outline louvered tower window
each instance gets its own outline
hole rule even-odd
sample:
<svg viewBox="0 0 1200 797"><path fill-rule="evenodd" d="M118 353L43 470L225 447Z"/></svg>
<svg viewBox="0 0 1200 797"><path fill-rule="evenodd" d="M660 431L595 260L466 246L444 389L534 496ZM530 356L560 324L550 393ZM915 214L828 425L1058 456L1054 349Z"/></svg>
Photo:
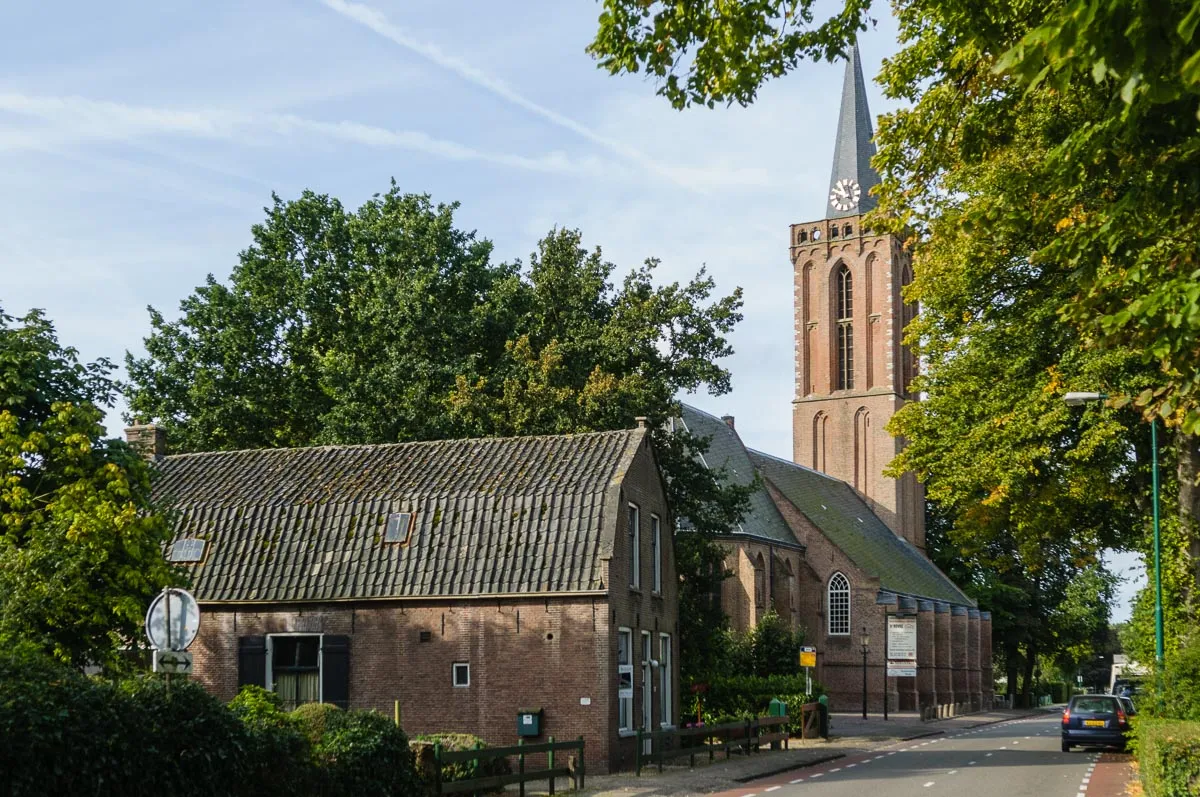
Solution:
<svg viewBox="0 0 1200 797"><path fill-rule="evenodd" d="M849 269L844 263L837 272L836 287L837 368L837 378L838 390L854 389L854 348L852 319L853 303L853 280Z"/></svg>

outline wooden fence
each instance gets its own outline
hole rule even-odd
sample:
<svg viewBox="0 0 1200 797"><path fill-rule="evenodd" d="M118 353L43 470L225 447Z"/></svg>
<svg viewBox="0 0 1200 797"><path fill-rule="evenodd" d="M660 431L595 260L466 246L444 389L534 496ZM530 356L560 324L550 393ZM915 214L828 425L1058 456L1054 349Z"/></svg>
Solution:
<svg viewBox="0 0 1200 797"><path fill-rule="evenodd" d="M504 787L514 783L518 784L521 797L525 796L525 783L533 781L549 780L549 795L555 795L555 778L571 777L575 791L585 786L585 763L584 740L582 736L573 741L556 742L551 735L546 743L524 744L522 739L517 746L498 748L494 747L455 751L442 751L440 744L434 746L435 794L478 793ZM509 774L494 775L444 783L441 778L442 764L467 763L512 756L517 757L517 771ZM526 756L546 753L546 765L544 769L526 770ZM556 753L578 750L574 764L568 759L564 762L567 766L556 766Z"/></svg>
<svg viewBox="0 0 1200 797"><path fill-rule="evenodd" d="M746 754L758 751L763 744L781 744L787 749L789 734L785 728L791 720L786 716L765 716L747 720L716 725L649 731L639 730L637 735L636 758L636 770L639 777L644 764L656 762L661 773L664 761L689 756L691 766L695 765L697 755L706 755L712 762L717 752L724 752L727 760L735 749ZM648 745L651 752L644 752Z"/></svg>

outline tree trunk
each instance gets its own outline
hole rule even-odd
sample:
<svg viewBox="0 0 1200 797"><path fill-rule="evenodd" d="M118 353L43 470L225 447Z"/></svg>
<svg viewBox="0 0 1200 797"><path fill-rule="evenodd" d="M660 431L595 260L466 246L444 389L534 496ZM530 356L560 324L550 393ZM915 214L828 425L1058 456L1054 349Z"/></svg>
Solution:
<svg viewBox="0 0 1200 797"><path fill-rule="evenodd" d="M1035 644L1030 644L1027 649L1024 665L1024 675L1022 687L1022 706L1027 708L1032 706L1032 701L1031 697L1032 693L1034 673L1037 655L1037 648Z"/></svg>
<svg viewBox="0 0 1200 797"><path fill-rule="evenodd" d="M1016 707L1016 700L1019 670L1019 655L1018 646L1014 643L1005 643L1005 657L1007 681L1007 690L1010 708Z"/></svg>
<svg viewBox="0 0 1200 797"><path fill-rule="evenodd" d="M1179 489L1179 511L1180 527L1187 541L1194 577L1200 585L1200 502L1200 486L1196 483L1200 475L1200 436L1177 434L1176 445L1178 461L1177 470ZM1189 602L1194 603L1198 597L1189 593Z"/></svg>

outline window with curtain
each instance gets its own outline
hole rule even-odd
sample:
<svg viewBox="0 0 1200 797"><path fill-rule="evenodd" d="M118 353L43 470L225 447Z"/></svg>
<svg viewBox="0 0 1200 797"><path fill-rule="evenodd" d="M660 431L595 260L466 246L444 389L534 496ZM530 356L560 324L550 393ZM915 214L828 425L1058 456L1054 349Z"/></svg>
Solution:
<svg viewBox="0 0 1200 797"><path fill-rule="evenodd" d="M659 594L662 590L662 555L661 522L660 518L656 515L651 514L651 519L652 541L652 564L653 568L652 585L652 591Z"/></svg>
<svg viewBox="0 0 1200 797"><path fill-rule="evenodd" d="M640 513L637 505L631 503L628 507L628 521L627 538L629 549L630 577L629 581L631 588L640 588Z"/></svg>
<svg viewBox="0 0 1200 797"><path fill-rule="evenodd" d="M853 309L853 279L849 268L844 263L838 270L836 282L837 377L838 389L854 389L854 347L852 317Z"/></svg>
<svg viewBox="0 0 1200 797"><path fill-rule="evenodd" d="M272 674L273 690L280 698L284 710L291 710L301 704L320 702L320 669L319 665L320 636L271 636L272 650Z"/></svg>
<svg viewBox="0 0 1200 797"><path fill-rule="evenodd" d="M828 634L833 635L848 635L850 631L850 587L848 579L839 572L831 577L828 586L827 604L828 620Z"/></svg>
<svg viewBox="0 0 1200 797"><path fill-rule="evenodd" d="M660 721L663 726L673 725L672 682L672 657L671 636L667 634L660 634L659 639L660 649L659 653L660 701Z"/></svg>
<svg viewBox="0 0 1200 797"><path fill-rule="evenodd" d="M633 690L632 661L632 630L627 628L619 628L618 633L618 649L617 653L618 673L618 708L619 730L627 732L632 730Z"/></svg>

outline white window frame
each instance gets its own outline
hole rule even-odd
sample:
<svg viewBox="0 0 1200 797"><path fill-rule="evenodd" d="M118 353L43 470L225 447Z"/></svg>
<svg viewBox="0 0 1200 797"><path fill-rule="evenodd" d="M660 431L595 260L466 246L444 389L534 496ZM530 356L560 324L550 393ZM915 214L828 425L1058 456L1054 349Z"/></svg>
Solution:
<svg viewBox="0 0 1200 797"><path fill-rule="evenodd" d="M324 684L324 674L323 659L324 647L323 640L324 634L304 632L283 632L283 633L266 634L265 679L265 689L273 694L275 690L274 667L274 639L282 637L316 637L318 641L317 671L318 675L318 702L324 702L323 688Z"/></svg>
<svg viewBox="0 0 1200 797"><path fill-rule="evenodd" d="M658 515L651 513L651 520L652 539L653 553L653 563L652 592L658 594L662 592L662 551L661 528L661 520Z"/></svg>
<svg viewBox="0 0 1200 797"><path fill-rule="evenodd" d="M652 635L650 631L642 630L640 641L642 687L641 694L641 727L647 731L652 731L654 710L653 685L654 681L652 664L654 652ZM643 754L650 754L652 739L645 739L646 749Z"/></svg>
<svg viewBox="0 0 1200 797"><path fill-rule="evenodd" d="M641 589L640 572L640 509L637 504L630 502L628 506L628 524L627 535L630 551L630 588L635 589Z"/></svg>
<svg viewBox="0 0 1200 797"><path fill-rule="evenodd" d="M456 688L470 688L470 662L454 662L452 665L452 685ZM458 678L459 668L464 668L466 675L466 683L459 683Z"/></svg>
<svg viewBox="0 0 1200 797"><path fill-rule="evenodd" d="M848 636L852 627L851 609L852 605L850 583L848 578L839 571L832 574L827 584L826 595L827 629L828 634L832 636ZM839 599L845 599L845 622L844 629L840 627L835 628L834 621L835 617L834 606L834 600L835 594ZM835 591L835 581L839 583Z"/></svg>
<svg viewBox="0 0 1200 797"><path fill-rule="evenodd" d="M673 702L672 681L673 677L672 658L672 646L671 635L666 633L659 633L660 727L665 728L673 727Z"/></svg>
<svg viewBox="0 0 1200 797"><path fill-rule="evenodd" d="M619 733L623 735L631 735L635 733L633 725L633 711L634 707L632 670L633 664L633 633L631 628L618 627L617 684L618 723ZM629 667L631 688L629 696L621 697L620 692L621 676L621 670L623 666ZM626 648L628 661L623 665L620 661L621 638L626 639ZM624 723L621 716L622 709L624 709Z"/></svg>

